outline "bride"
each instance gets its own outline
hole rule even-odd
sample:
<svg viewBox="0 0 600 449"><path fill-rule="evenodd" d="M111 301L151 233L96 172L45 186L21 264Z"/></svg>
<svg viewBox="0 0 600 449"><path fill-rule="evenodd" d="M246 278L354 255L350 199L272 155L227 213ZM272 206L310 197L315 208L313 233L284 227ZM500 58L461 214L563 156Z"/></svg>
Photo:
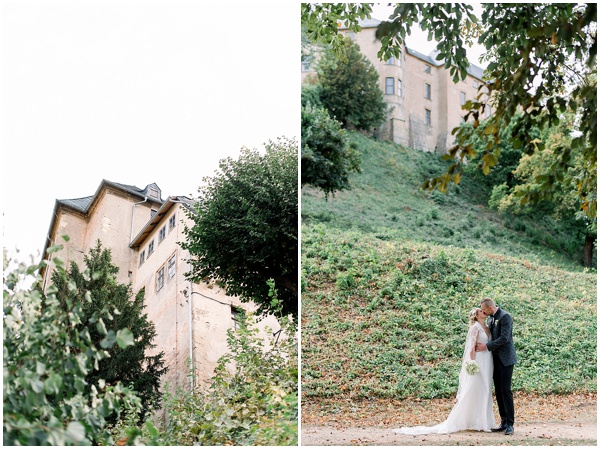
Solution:
<svg viewBox="0 0 600 449"><path fill-rule="evenodd" d="M445 434L465 430L475 430L489 432L495 425L492 406L492 393L491 389L493 370L493 364L492 353L488 351L475 351L475 346L477 342L487 343L490 338L490 332L485 323L486 316L480 308L473 308L469 314L469 323L470 327L467 335L463 357L463 363L460 373L457 400L447 419L443 422L431 427L422 426L393 429L394 433L411 435L434 434ZM473 375L467 374L466 363L474 359L479 367L479 371Z"/></svg>

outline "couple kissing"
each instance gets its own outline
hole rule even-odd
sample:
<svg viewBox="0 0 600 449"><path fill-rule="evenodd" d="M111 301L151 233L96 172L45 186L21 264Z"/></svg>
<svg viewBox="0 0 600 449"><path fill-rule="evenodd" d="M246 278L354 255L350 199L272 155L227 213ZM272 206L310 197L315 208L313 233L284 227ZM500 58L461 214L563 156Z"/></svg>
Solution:
<svg viewBox="0 0 600 449"><path fill-rule="evenodd" d="M404 427L392 430L394 433L412 435L435 434L443 434L466 430L475 430L487 432L503 432L507 435L514 435L514 404L511 388L513 369L517 362L517 358L512 336L513 320L509 313L499 308L491 298L484 298L480 303L480 307L472 309L469 314L469 325L463 354L456 402L447 419L443 422L434 426ZM493 416L492 382L493 383L501 421L498 427Z"/></svg>

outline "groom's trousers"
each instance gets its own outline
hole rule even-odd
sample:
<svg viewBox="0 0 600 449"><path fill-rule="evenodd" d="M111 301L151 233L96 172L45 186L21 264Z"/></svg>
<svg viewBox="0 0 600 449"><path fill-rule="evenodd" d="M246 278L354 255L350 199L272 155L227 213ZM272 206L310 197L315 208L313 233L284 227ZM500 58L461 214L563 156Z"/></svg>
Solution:
<svg viewBox="0 0 600 449"><path fill-rule="evenodd" d="M514 425L514 408L513 395L511 389L512 377L514 365L504 366L497 355L493 354L494 371L493 376L496 398L502 423L512 426Z"/></svg>

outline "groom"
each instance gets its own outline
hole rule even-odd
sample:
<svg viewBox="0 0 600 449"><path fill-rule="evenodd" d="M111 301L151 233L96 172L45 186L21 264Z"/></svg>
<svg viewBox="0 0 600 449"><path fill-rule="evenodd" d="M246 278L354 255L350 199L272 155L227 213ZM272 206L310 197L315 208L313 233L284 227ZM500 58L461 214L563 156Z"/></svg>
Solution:
<svg viewBox="0 0 600 449"><path fill-rule="evenodd" d="M501 418L501 426L490 430L497 432L503 431L507 435L512 435L514 431L514 406L511 385L513 368L517 361L516 353L513 342L512 333L513 321L511 315L497 307L491 298L485 298L480 303L480 307L486 315L492 318L488 323L491 334L491 339L487 344L481 343L476 343L476 351L482 351L487 350L492 351L494 368L493 377L496 397Z"/></svg>

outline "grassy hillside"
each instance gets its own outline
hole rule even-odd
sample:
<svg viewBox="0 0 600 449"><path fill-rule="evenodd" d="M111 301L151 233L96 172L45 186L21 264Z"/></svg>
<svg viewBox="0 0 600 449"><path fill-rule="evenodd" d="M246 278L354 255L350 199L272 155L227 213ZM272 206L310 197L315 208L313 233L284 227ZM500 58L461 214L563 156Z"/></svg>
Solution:
<svg viewBox="0 0 600 449"><path fill-rule="evenodd" d="M552 248L546 241L568 242L568 238L552 233L552 223L522 223L517 229L481 205L477 186L467 182L443 199L418 189L424 177L439 169L441 163L433 156L355 136L363 151L363 174L353 178L354 189L326 201L313 192L305 191L302 198L302 387L304 397L399 398L451 397L456 391L469 310L489 295L514 316L514 335L519 361L514 373L514 389L534 393L560 393L596 390L596 274L585 271L575 261L564 242L563 252Z"/></svg>
<svg viewBox="0 0 600 449"><path fill-rule="evenodd" d="M403 238L447 245L485 249L494 253L526 258L532 261L580 271L584 240L561 229L555 221L548 217L538 220L502 216L487 207L488 198L482 193L483 188L465 175L458 186L451 185L448 194L424 191L420 187L427 178L445 173L445 163L436 155L407 149L388 142L375 141L358 134L351 135L361 152L363 173L351 177L352 190L338 193L326 201L322 194L308 188L303 188L302 203L302 220L304 224L326 223L328 227L343 229L355 229L370 233L385 232L390 229L395 231Z"/></svg>

